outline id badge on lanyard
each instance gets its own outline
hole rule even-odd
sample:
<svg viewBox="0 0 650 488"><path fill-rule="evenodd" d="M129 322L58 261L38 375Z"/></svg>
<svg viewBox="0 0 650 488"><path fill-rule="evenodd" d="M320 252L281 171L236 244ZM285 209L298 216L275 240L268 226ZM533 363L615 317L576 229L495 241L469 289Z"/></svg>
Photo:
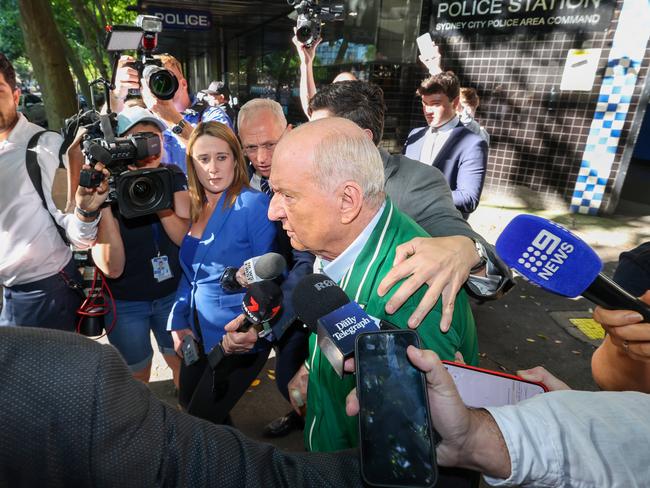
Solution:
<svg viewBox="0 0 650 488"><path fill-rule="evenodd" d="M164 255L161 255L159 244L160 240L160 228L158 223L154 223L152 226L156 256L151 259L154 280L155 278L158 283L174 277L170 267L168 256Z"/></svg>

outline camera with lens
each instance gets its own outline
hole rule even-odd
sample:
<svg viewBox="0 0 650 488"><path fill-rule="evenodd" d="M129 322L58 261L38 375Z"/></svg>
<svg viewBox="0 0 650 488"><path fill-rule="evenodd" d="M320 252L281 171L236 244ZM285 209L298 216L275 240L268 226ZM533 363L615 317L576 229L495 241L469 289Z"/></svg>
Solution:
<svg viewBox="0 0 650 488"><path fill-rule="evenodd" d="M162 20L155 16L139 15L136 19L135 26L116 25L110 28L106 42L106 49L110 52L120 52L126 50L137 50L137 60L126 65L138 71L141 82L147 85L154 96L161 100L169 100L173 98L179 86L176 76L170 71L164 68L160 60L155 58L153 54L157 46L157 36L162 30ZM139 97L141 91L137 89L129 89L127 97Z"/></svg>
<svg viewBox="0 0 650 488"><path fill-rule="evenodd" d="M296 25L296 36L299 41L309 48L320 36L322 22L340 21L344 20L344 3L340 2L322 2L318 0L287 0L289 4L293 6L298 15Z"/></svg>
<svg viewBox="0 0 650 488"><path fill-rule="evenodd" d="M129 165L139 166L141 161L161 153L161 141L159 136L152 132L145 132L123 137L115 137L114 133L116 126L115 113L103 114L91 110L80 114L66 122L66 131L75 132L80 125L86 129L82 142L82 151L88 164L92 166L99 161L109 170L109 203L116 202L120 213L127 218L133 218L151 214L172 207L173 197L173 172L167 168L145 168L130 170ZM81 170L79 185L88 188L98 187L104 179L104 174L94 169Z"/></svg>

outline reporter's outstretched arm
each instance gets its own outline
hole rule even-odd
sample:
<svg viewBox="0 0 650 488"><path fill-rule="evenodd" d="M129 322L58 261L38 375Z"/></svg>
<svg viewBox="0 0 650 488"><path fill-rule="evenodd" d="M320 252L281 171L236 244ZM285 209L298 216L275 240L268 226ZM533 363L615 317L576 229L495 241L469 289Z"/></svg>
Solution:
<svg viewBox="0 0 650 488"><path fill-rule="evenodd" d="M507 478L510 474L510 455L503 438L494 420L487 411L480 409L469 409L464 404L451 377L435 352L409 346L406 353L414 366L426 373L428 399L434 427L442 438L442 442L437 446L436 451L438 464L443 466L467 468L497 477ZM355 415L360 411L355 389L347 398L346 411L348 415Z"/></svg>
<svg viewBox="0 0 650 488"><path fill-rule="evenodd" d="M650 324L642 322L642 316L635 311L613 310L607 310L601 307L596 307L593 318L604 327L608 334L602 344L594 353L592 357L592 372L594 379L603 390L623 391L628 390L650 393ZM640 299L646 303L650 304L650 289Z"/></svg>

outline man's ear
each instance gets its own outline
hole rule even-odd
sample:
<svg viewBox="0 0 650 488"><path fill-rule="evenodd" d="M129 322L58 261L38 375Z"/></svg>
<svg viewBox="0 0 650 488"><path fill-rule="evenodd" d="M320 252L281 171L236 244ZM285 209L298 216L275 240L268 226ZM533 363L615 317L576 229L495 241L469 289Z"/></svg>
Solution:
<svg viewBox="0 0 650 488"><path fill-rule="evenodd" d="M362 129L367 136L368 136L371 141L374 141L373 136L373 132L369 129Z"/></svg>
<svg viewBox="0 0 650 488"><path fill-rule="evenodd" d="M354 181L347 181L342 184L340 196L340 215L341 223L345 225L352 223L358 216L363 206L363 191L358 183Z"/></svg>
<svg viewBox="0 0 650 488"><path fill-rule="evenodd" d="M453 107L455 111L458 111L460 106L460 95L459 95L451 101Z"/></svg>
<svg viewBox="0 0 650 488"><path fill-rule="evenodd" d="M18 107L21 93L21 89L17 87L13 92L13 100L16 107Z"/></svg>
<svg viewBox="0 0 650 488"><path fill-rule="evenodd" d="M188 85L187 80L183 77L181 77L178 81L179 85L179 89L184 90L187 92Z"/></svg>
<svg viewBox="0 0 650 488"><path fill-rule="evenodd" d="M287 126L285 130L285 132L289 132L293 129L293 125L291 124L287 124Z"/></svg>

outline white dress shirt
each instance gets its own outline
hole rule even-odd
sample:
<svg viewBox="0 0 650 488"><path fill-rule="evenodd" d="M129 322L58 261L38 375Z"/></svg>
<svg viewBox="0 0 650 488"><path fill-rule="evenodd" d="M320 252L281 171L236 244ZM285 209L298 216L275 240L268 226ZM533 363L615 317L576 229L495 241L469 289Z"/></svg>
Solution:
<svg viewBox="0 0 650 488"><path fill-rule="evenodd" d="M361 252L380 219L386 205L385 201L371 220L364 229L350 245L337 257L333 261L329 261L317 256L314 262L313 268L315 273L323 273L339 284L349 269L353 266L356 259Z"/></svg>
<svg viewBox="0 0 650 488"><path fill-rule="evenodd" d="M53 275L62 269L71 258L71 251L63 242L30 179L27 172L25 158L26 148L30 137L43 128L29 122L20 112L19 119L6 141L0 142L0 285L11 286L33 282ZM73 214L64 214L56 209L51 196L51 191L55 172L58 166L58 152L63 139L57 134L49 132L42 135L36 148L41 169L43 191L48 207L59 225L63 227L72 243L78 247L85 248L92 244L96 237L98 219L90 223L84 223Z"/></svg>
<svg viewBox="0 0 650 488"><path fill-rule="evenodd" d="M636 392L589 392L568 390L542 394L516 405L500 407L491 407L487 409L498 424L507 445L511 460L511 476L506 480L484 477L491 486L529 486L555 488L624 488L647 487L650 482L650 395Z"/></svg>
<svg viewBox="0 0 650 488"><path fill-rule="evenodd" d="M458 116L451 117L453 118L438 128L431 128L427 129L420 155L420 161L431 166L451 134L451 131L458 125L459 121Z"/></svg>
<svg viewBox="0 0 650 488"><path fill-rule="evenodd" d="M258 191L262 191L261 186L261 178L258 174L254 172L251 178L249 183L251 187L252 188Z"/></svg>

